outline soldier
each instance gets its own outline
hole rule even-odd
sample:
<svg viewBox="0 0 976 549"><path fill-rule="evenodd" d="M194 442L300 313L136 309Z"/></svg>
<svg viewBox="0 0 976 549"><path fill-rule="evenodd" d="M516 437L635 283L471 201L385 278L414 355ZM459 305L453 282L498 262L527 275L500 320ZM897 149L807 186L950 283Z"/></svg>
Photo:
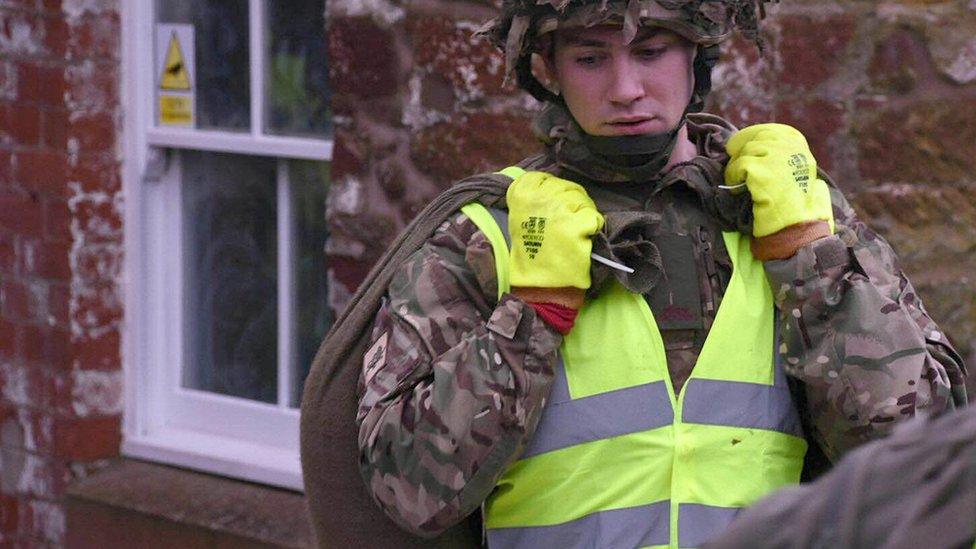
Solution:
<svg viewBox="0 0 976 549"><path fill-rule="evenodd" d="M302 439L306 486L320 542L332 542L345 523L328 517L338 490L326 473L340 460L321 456L338 400L343 398L349 362L361 365L357 414L359 462L370 496L396 525L419 536L438 537L470 516L481 517L489 547L584 547L698 546L722 531L739 510L774 489L799 481L805 460L810 473L862 443L888 434L895 424L919 413L937 414L965 403L964 369L957 353L927 314L887 243L865 226L817 163L801 133L787 126L769 123L737 131L717 116L702 113L719 44L736 29L758 42L762 0L504 0L501 15L485 31L504 50L508 69L522 87L545 104L534 124L546 151L501 172L464 181L434 202L407 230L368 278L315 360L303 400Z"/></svg>
<svg viewBox="0 0 976 549"><path fill-rule="evenodd" d="M844 549L875 547L915 549L920 547L969 549L976 546L976 408L968 408L936 418L920 418L896 428L892 436L863 446L847 455L828 473L814 483L784 489L764 499L741 514L723 534L708 544L708 549L779 549L817 547Z"/></svg>

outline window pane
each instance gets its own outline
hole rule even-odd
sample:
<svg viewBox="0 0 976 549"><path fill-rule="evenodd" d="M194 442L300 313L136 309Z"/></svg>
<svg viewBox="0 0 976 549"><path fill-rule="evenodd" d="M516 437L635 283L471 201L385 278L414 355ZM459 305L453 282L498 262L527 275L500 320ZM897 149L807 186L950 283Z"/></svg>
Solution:
<svg viewBox="0 0 976 549"><path fill-rule="evenodd" d="M324 248L327 236L327 228L325 220L325 204L329 181L329 163L292 160L289 167L293 204L292 209L295 220L295 277L297 284L296 307L297 345L292 385L291 406L298 406L305 378L322 338L332 324L332 313L328 306L326 265Z"/></svg>
<svg viewBox="0 0 976 549"><path fill-rule="evenodd" d="M267 69L266 129L267 133L322 137L329 137L332 131L329 108L329 91L327 85L327 68L324 11L326 3L322 0L300 0L287 2L267 2L269 51L267 58Z"/></svg>
<svg viewBox="0 0 976 549"><path fill-rule="evenodd" d="M196 65L196 80L194 87L196 97L197 127L203 129L248 130L250 126L250 90L248 7L248 0L157 0L157 22L190 24L194 26Z"/></svg>
<svg viewBox="0 0 976 549"><path fill-rule="evenodd" d="M186 151L182 153L183 180L182 184L184 269L185 367L182 377L184 387L198 389L273 403L277 401L277 280L276 163L274 159Z"/></svg>

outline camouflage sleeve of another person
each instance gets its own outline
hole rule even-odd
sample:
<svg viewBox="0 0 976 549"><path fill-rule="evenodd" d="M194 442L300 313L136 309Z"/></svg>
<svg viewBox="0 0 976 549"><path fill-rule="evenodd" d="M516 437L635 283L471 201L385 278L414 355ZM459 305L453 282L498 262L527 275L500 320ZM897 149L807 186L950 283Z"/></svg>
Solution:
<svg viewBox="0 0 976 549"><path fill-rule="evenodd" d="M368 488L385 513L404 528L421 536L435 536L477 510L535 429L554 378L553 369L561 336L538 319L532 307L508 294L498 301L494 259L490 243L465 215L459 215L443 224L426 244L404 263L391 283L373 329L372 344L365 355L358 412L360 464Z"/></svg>
<svg viewBox="0 0 976 549"><path fill-rule="evenodd" d="M931 319L908 279L898 267L891 245L861 222L839 190L831 188L837 233L803 247L791 259L767 262L765 266L780 313L780 360L789 374L803 382L814 437L833 461L857 445L888 434L896 424L917 414L935 414L966 404L964 364L942 330Z"/></svg>

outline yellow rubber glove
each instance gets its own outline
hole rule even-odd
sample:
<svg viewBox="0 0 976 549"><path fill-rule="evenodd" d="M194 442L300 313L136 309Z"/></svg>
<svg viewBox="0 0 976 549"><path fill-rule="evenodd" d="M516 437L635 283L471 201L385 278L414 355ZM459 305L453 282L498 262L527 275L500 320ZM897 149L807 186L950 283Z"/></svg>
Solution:
<svg viewBox="0 0 976 549"><path fill-rule="evenodd" d="M725 147L731 158L725 170L726 185L745 183L752 197L754 218L753 236L764 237L791 226L821 220L829 224L830 233L835 232L830 195L826 183L817 177L816 161L809 149L806 139L796 128L781 124L761 124L745 128L733 135Z"/></svg>
<svg viewBox="0 0 976 549"><path fill-rule="evenodd" d="M590 256L592 248L591 237L603 227L604 219L582 186L543 172L526 172L511 184L507 192L509 215L509 227L512 240L510 281L513 287L546 288L572 288L585 289L590 287Z"/></svg>

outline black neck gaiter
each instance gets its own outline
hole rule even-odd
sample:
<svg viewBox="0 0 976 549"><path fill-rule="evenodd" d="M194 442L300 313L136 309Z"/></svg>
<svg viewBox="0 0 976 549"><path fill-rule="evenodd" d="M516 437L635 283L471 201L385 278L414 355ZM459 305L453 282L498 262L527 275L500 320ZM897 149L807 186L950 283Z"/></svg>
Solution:
<svg viewBox="0 0 976 549"><path fill-rule="evenodd" d="M534 127L536 133L547 146L550 155L564 167L595 181L610 183L645 183L659 179L673 152L678 136L686 121L684 115L676 128L657 134L633 136L594 136L587 134L581 129L562 102L547 103L535 120Z"/></svg>
<svg viewBox="0 0 976 549"><path fill-rule="evenodd" d="M672 131L646 135L606 136L595 136L584 133L580 136L583 143L593 155L613 166L622 173L629 174L631 181L643 181L652 179L662 172L669 161L676 144L679 132L686 122L683 115L681 121Z"/></svg>

